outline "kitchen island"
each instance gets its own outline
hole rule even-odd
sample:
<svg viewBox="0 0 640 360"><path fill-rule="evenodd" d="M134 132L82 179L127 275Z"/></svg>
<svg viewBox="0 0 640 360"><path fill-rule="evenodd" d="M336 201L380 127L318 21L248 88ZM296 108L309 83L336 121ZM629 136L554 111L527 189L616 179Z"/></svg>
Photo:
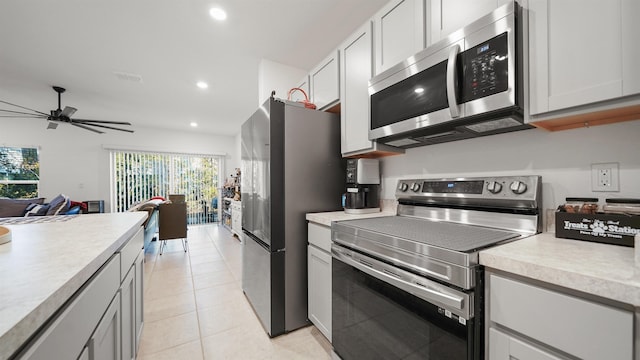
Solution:
<svg viewBox="0 0 640 360"><path fill-rule="evenodd" d="M6 244L0 245L0 273L2 277L0 284L0 360L9 358L28 343L37 340L34 336L56 321L69 307L69 303L76 300L82 290L89 288L87 285L107 262L116 274L118 285L124 276L121 272L120 258L127 258L124 251L122 256L114 256L128 244L132 238L141 236L140 230L147 213L137 212L126 213L79 215L69 220L23 225L8 225L12 232L12 241ZM142 250L133 248L129 253ZM88 332L86 339L92 334Z"/></svg>

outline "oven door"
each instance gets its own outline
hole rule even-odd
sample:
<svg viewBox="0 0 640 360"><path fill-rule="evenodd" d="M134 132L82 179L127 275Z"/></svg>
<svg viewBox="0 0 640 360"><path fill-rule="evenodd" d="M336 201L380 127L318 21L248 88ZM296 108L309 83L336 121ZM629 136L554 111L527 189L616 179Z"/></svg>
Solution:
<svg viewBox="0 0 640 360"><path fill-rule="evenodd" d="M480 299L478 291L469 293L460 291L411 273L333 243L332 249L332 343L334 350L343 360L356 359L407 359L456 360L479 359L482 351L481 324L474 315L476 300Z"/></svg>

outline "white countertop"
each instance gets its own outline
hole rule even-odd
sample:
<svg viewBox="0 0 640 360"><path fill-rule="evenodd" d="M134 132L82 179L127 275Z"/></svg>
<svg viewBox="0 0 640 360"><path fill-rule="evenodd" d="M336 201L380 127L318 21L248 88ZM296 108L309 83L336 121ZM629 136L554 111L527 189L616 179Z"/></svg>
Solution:
<svg viewBox="0 0 640 360"><path fill-rule="evenodd" d="M331 221L337 221L357 219L376 217L388 216L392 216L396 215L395 209L389 209L378 212L365 214L348 214L343 211L326 212L318 213L306 213L306 220L323 225L331 227Z"/></svg>
<svg viewBox="0 0 640 360"><path fill-rule="evenodd" d="M558 238L552 233L543 233L538 235L491 248L480 252L480 263L485 266L579 291L618 301L640 307L640 262L636 262L634 255L634 248L576 240Z"/></svg>
<svg viewBox="0 0 640 360"><path fill-rule="evenodd" d="M33 334L130 238L137 232L147 216L146 212L128 212L113 214L94 214L80 215L68 221L22 225L4 225L12 230L12 241L0 246L0 359L5 359L20 347Z"/></svg>

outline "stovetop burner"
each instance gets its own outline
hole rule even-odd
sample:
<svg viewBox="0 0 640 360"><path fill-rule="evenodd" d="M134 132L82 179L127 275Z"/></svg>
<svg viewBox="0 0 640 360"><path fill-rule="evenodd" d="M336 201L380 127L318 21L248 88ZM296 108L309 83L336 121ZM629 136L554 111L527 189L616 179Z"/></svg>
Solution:
<svg viewBox="0 0 640 360"><path fill-rule="evenodd" d="M402 216L383 217L345 221L340 224L362 230L404 239L415 242L461 252L468 252L486 247L507 240L517 238L520 234L508 231L454 223L433 221Z"/></svg>

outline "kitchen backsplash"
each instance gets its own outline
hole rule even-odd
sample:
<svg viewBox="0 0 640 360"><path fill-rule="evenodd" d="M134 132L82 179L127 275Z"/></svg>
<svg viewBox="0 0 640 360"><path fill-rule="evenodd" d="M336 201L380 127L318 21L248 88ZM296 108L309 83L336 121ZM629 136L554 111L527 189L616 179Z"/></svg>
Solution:
<svg viewBox="0 0 640 360"><path fill-rule="evenodd" d="M566 197L597 197L603 205L605 198L623 197L640 198L640 120L597 127L555 132L536 129L410 149L405 154L381 158L382 186L382 199L393 199L396 185L398 179L417 177L430 177L435 178L446 177L494 175L541 175L543 182L543 207L547 209L556 207L564 202ZM592 192L591 187L591 163L619 163L620 192Z"/></svg>

